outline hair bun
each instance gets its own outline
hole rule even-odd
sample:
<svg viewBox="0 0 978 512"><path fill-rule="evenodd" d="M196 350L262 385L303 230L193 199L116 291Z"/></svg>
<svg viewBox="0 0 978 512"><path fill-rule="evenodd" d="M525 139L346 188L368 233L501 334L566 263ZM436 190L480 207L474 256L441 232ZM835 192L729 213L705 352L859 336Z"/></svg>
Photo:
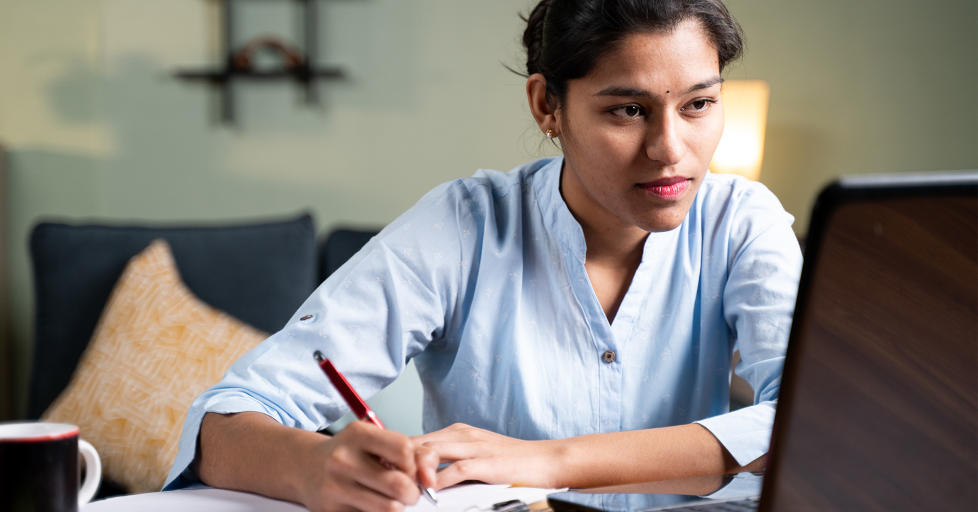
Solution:
<svg viewBox="0 0 978 512"><path fill-rule="evenodd" d="M607 53L615 50L624 38L634 33L668 32L686 20L697 20L717 52L719 71L723 71L727 63L739 55L743 46L741 30L721 0L539 0L528 16L521 16L526 23L522 41L527 53L526 76L538 73L544 75L548 93L559 102L563 101L569 81L586 76Z"/></svg>
<svg viewBox="0 0 978 512"><path fill-rule="evenodd" d="M540 59L543 47L543 42L545 19L552 0L540 0L528 17L522 17L527 24L526 28L523 35L523 44L527 53L527 62L526 66L527 74L532 74L541 72Z"/></svg>

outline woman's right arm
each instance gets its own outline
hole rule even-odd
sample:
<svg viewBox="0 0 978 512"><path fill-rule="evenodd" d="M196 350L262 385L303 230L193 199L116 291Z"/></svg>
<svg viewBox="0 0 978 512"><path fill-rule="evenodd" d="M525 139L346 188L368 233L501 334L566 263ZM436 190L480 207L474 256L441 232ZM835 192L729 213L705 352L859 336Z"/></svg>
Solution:
<svg viewBox="0 0 978 512"><path fill-rule="evenodd" d="M438 456L431 450L416 444L403 434L378 428L365 422L355 421L334 437L286 426L261 413L245 412L227 415L207 413L201 423L198 456L194 463L201 480L210 486L254 492L276 498L300 503L313 512L346 509L396 511L419 500L418 482L427 487L434 487Z"/></svg>
<svg viewBox="0 0 978 512"><path fill-rule="evenodd" d="M411 210L394 221L326 281L301 306L283 328L235 362L220 382L197 397L188 412L176 457L165 488L176 489L202 481L213 486L244 490L304 504L312 510L328 510L343 506L364 509L398 509L391 502L412 502L418 497L415 480L434 485L435 456L426 464L427 449L417 447L404 435L355 422L333 438L315 432L340 418L349 409L313 359L314 351L321 351L342 369L360 394L370 397L397 377L411 358L423 351L431 341L452 330L465 263L460 253L460 237L477 237L475 230L459 228L459 217L471 222L459 196L464 191L456 184L447 184L428 194ZM381 459L394 465L394 470L380 463Z"/></svg>

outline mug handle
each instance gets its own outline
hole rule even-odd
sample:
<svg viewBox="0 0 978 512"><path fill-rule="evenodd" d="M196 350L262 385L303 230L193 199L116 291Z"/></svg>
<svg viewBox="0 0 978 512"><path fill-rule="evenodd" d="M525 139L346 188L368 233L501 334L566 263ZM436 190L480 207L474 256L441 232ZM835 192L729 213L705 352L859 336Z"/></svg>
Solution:
<svg viewBox="0 0 978 512"><path fill-rule="evenodd" d="M85 461L86 475L78 494L78 503L79 507L89 502L94 496L99 486L101 475L101 465L100 458L96 450L91 444L84 440L79 438L78 443L79 451Z"/></svg>

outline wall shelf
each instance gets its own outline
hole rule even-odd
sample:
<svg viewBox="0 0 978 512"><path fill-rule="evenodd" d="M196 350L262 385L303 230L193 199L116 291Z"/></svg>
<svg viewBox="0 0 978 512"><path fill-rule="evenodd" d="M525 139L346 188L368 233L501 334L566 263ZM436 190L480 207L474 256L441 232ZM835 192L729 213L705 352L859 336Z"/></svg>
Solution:
<svg viewBox="0 0 978 512"><path fill-rule="evenodd" d="M204 81L219 89L221 100L220 115L222 123L233 123L235 117L231 83L237 79L257 81L291 80L304 86L306 104L318 104L318 95L315 85L317 80L326 79L339 79L345 77L345 72L340 67L315 65L318 40L316 0L292 0L302 5L303 33L302 46L288 55L294 62L284 62L281 69L255 69L247 65L243 66L240 60L243 52L248 53L250 43L237 50L234 49L233 15L235 2L241 0L217 0L222 5L222 53L224 57L223 66L199 69L184 69L175 71L174 76L179 79L194 81Z"/></svg>

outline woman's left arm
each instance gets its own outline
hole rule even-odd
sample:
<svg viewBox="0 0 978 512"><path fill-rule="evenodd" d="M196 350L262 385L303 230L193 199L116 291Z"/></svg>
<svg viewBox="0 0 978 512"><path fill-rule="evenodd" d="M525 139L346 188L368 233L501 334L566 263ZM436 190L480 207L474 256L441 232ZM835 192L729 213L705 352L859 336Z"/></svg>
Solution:
<svg viewBox="0 0 978 512"><path fill-rule="evenodd" d="M793 220L773 194L760 184L754 183L747 187L740 187L730 214L723 219L723 245L727 246L726 261L727 274L722 291L723 316L733 342L732 350L739 352L741 358L734 371L750 384L754 392L754 405L699 420L695 422L711 432L738 464L746 466L767 453L779 389L802 263L802 257L797 238L791 227Z"/></svg>
<svg viewBox="0 0 978 512"><path fill-rule="evenodd" d="M737 196L735 211L725 218L723 245L730 247L722 299L724 319L742 356L736 372L751 384L755 392L755 405L688 424L540 441L522 441L459 423L416 439L438 452L442 462L454 462L438 473L439 488L466 480L548 487L586 487L655 481L762 469L765 459L801 265L801 253L791 225L793 219L764 186L750 185L747 194Z"/></svg>
<svg viewBox="0 0 978 512"><path fill-rule="evenodd" d="M738 471L760 469L763 457L741 468L706 428L696 424L581 436L558 440L524 441L462 424L456 424L444 429L420 436L414 439L433 449L440 457L442 462L453 462L437 473L437 488L444 488L466 480L552 488L583 488L627 483L657 481L707 475L721 475Z"/></svg>

